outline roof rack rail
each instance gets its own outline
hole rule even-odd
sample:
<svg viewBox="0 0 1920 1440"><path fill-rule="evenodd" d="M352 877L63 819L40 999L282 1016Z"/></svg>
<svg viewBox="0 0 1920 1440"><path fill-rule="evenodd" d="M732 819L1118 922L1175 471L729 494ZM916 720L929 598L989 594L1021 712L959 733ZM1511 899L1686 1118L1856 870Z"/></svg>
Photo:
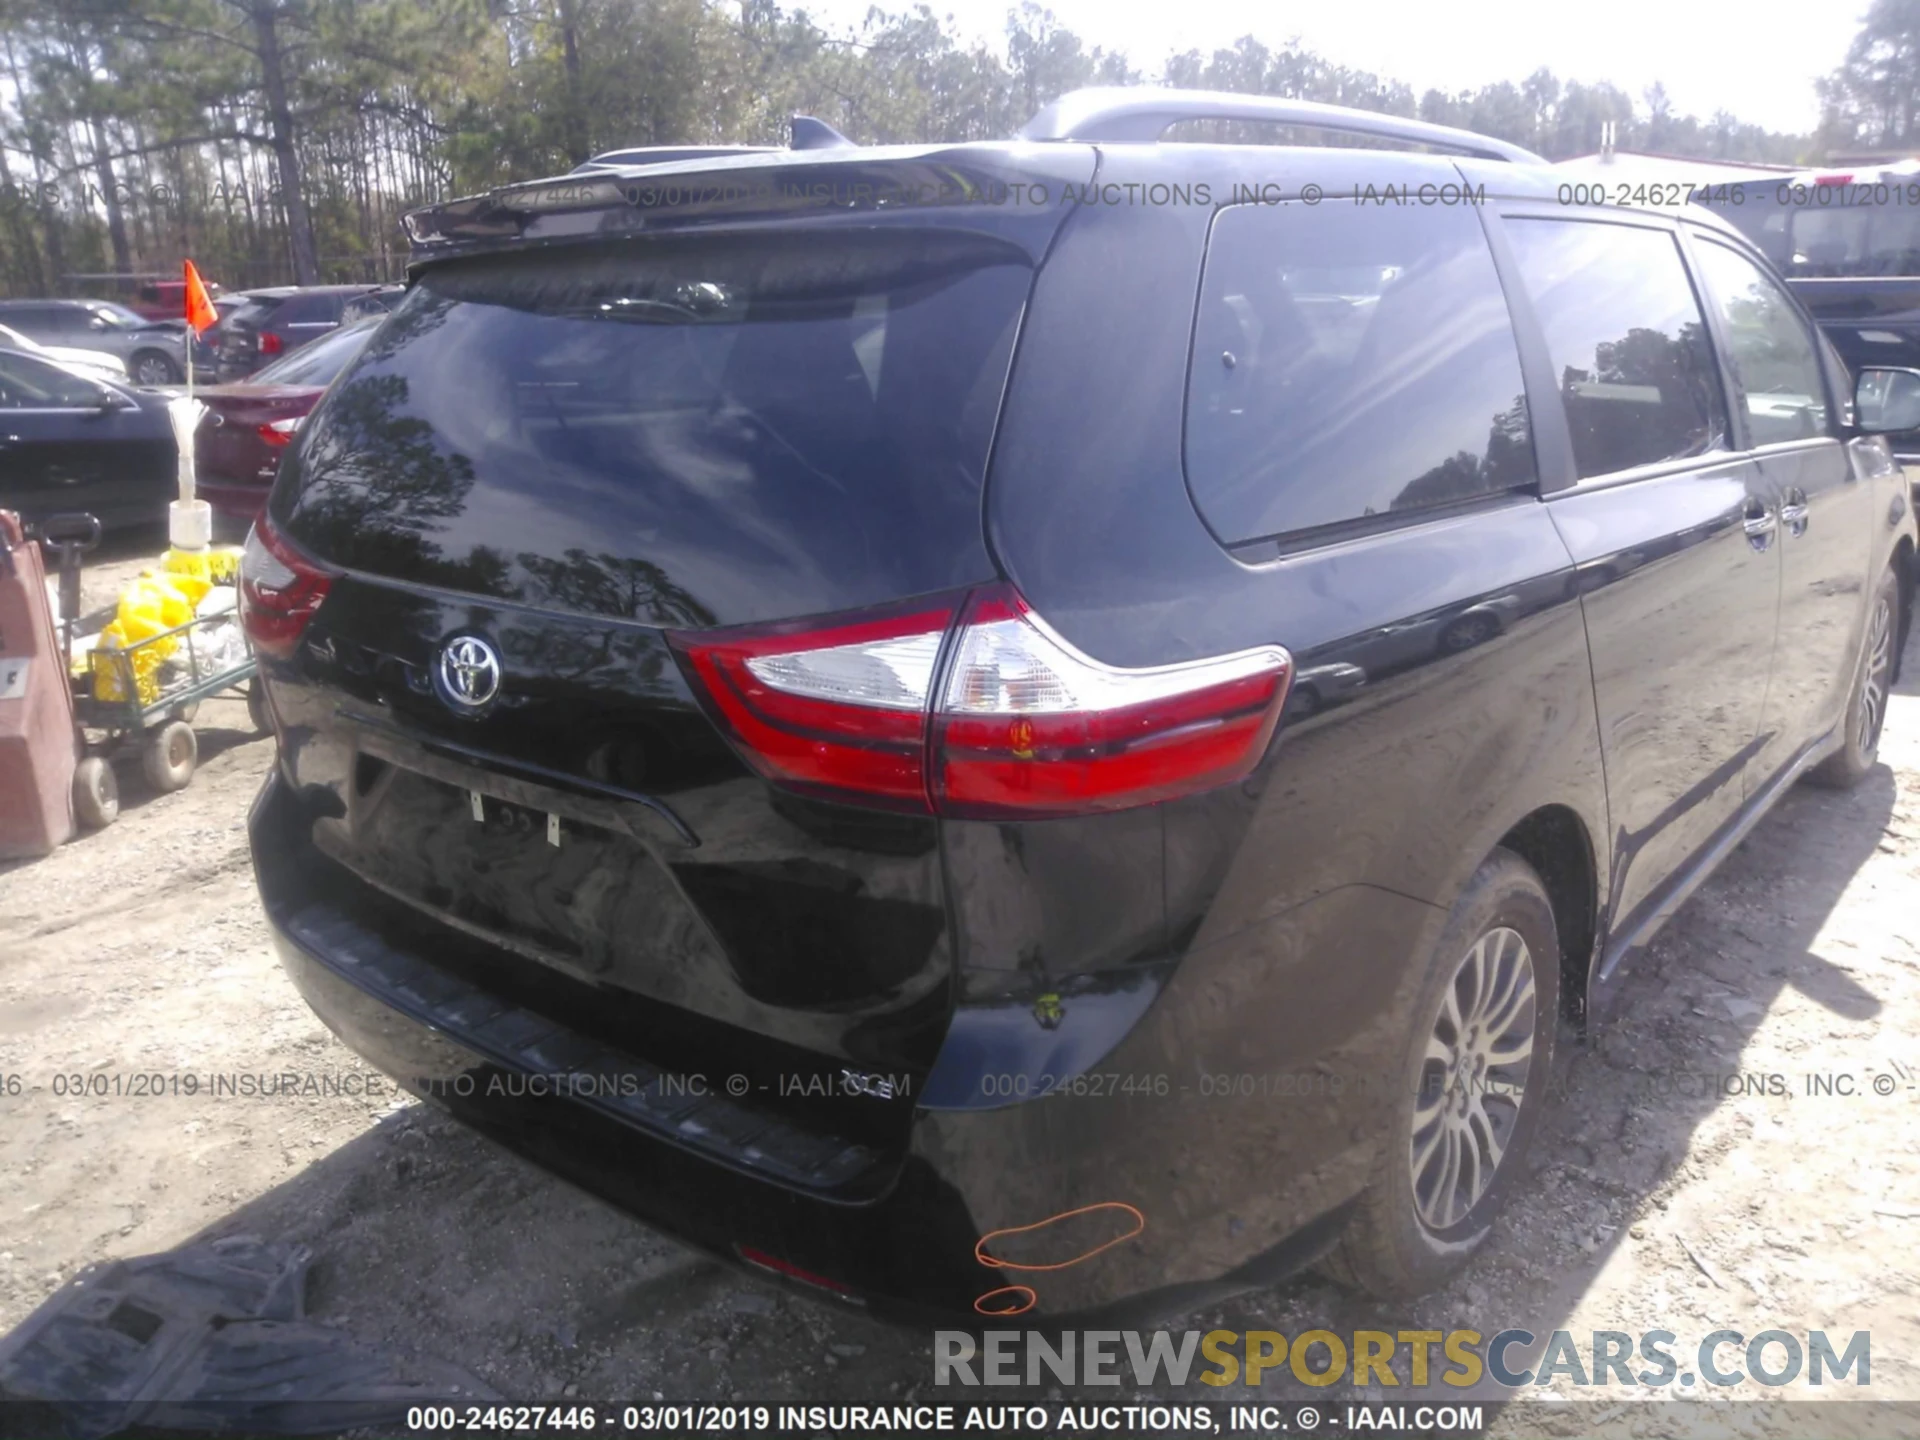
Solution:
<svg viewBox="0 0 1920 1440"><path fill-rule="evenodd" d="M1037 113L1018 134L1021 139L1043 141L1115 142L1155 142L1176 122L1202 120L1231 120L1289 124L1435 146L1485 159L1544 165L1544 158L1519 146L1473 132L1387 114L1303 100L1235 93L1143 87L1094 87L1068 92Z"/></svg>
<svg viewBox="0 0 1920 1440"><path fill-rule="evenodd" d="M775 147L744 145L682 145L666 146L627 147L598 154L573 168L568 174L576 175L610 169L679 162L692 159L725 158L745 154L766 153Z"/></svg>

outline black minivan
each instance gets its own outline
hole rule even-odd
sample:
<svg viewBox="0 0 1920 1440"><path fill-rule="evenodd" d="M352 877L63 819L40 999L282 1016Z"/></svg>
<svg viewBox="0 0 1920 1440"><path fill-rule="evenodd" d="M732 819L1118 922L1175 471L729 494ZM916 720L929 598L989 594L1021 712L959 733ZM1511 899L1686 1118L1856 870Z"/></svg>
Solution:
<svg viewBox="0 0 1920 1440"><path fill-rule="evenodd" d="M480 1130L706 1250L885 1314L1081 1314L1208 1300L1314 1261L1381 1295L1431 1287L1481 1245L1540 1120L1558 1022L1582 1020L1660 925L1797 778L1852 784L1871 768L1909 603L1914 524L1884 443L1858 426L1850 380L1754 247L1714 217L1566 207L1536 156L1469 133L1268 98L1125 89L1065 96L1008 143L866 148L826 143L565 176L415 213L410 291L301 429L247 549L242 598L280 745L250 824L260 890L289 974L346 1043ZM1165 143L1164 133L1229 122L1342 132L1346 145Z"/></svg>

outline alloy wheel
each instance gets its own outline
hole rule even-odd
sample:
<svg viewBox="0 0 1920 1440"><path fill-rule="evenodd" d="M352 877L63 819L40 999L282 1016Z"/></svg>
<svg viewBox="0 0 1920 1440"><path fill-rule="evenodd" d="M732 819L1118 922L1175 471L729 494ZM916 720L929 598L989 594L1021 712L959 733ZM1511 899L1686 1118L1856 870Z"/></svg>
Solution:
<svg viewBox="0 0 1920 1440"><path fill-rule="evenodd" d="M1442 1232L1462 1221L1488 1192L1518 1122L1532 1058L1537 996L1532 954L1524 938L1513 928L1499 925L1483 934L1463 957L1446 989L1427 1041L1409 1138L1410 1172L1417 1214L1429 1229Z"/></svg>
<svg viewBox="0 0 1920 1440"><path fill-rule="evenodd" d="M1884 718L1891 671L1893 626L1892 601L1883 594L1874 610L1870 624L1865 660L1860 721L1859 748L1863 754L1871 751L1877 743Z"/></svg>

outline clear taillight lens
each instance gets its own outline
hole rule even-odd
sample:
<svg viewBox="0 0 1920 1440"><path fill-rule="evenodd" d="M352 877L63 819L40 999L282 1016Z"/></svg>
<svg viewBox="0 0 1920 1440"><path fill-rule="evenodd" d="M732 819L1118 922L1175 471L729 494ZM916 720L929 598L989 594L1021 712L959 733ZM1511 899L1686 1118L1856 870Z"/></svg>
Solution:
<svg viewBox="0 0 1920 1440"><path fill-rule="evenodd" d="M1231 782L1246 775L1263 755L1283 705L1292 667L1286 650L1274 645L1162 668L1124 669L1106 666L1077 651L1033 614L1010 586L976 593L963 616L957 647L932 732L931 798L942 813L975 815L1062 814L1128 808Z"/></svg>
<svg viewBox="0 0 1920 1440"><path fill-rule="evenodd" d="M239 606L243 626L255 651L283 658L290 657L331 586L336 573L303 556L281 537L263 512L248 536L239 569Z"/></svg>
<svg viewBox="0 0 1920 1440"><path fill-rule="evenodd" d="M1128 670L1107 666L1077 651L1036 616L1009 585L876 616L729 631L685 632L672 637L719 719L754 767L775 782L898 808L979 817L1063 815L1128 808L1228 783L1247 774L1264 754L1284 702L1292 665L1285 649L1269 646L1172 666ZM952 649L937 705L933 696L944 645Z"/></svg>

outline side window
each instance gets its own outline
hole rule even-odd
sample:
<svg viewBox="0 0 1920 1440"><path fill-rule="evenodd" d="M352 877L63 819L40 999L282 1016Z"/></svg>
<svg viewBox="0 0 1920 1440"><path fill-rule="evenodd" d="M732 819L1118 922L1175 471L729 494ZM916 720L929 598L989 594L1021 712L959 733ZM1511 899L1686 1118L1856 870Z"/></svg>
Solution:
<svg viewBox="0 0 1920 1440"><path fill-rule="evenodd" d="M54 336L74 333L84 327L86 315L79 307L60 305L51 305L25 312L27 317L26 326L31 332L41 336Z"/></svg>
<svg viewBox="0 0 1920 1440"><path fill-rule="evenodd" d="M1742 393L1754 446L1818 437L1829 433L1827 400L1818 352L1797 308L1772 279L1745 257L1721 245L1705 241L1696 247L1704 284L1722 316L1730 364Z"/></svg>
<svg viewBox="0 0 1920 1440"><path fill-rule="evenodd" d="M1507 308L1478 217L1468 206L1403 212L1368 208L1241 205L1223 208L1215 219L1205 266L1188 387L1184 459L1193 500L1212 529L1229 544L1511 491L1534 483L1536 473L1522 377Z"/></svg>
<svg viewBox="0 0 1920 1440"><path fill-rule="evenodd" d="M1579 477L1586 479L1642 465L1703 454L1724 443L1728 427L1704 319L1673 236L1661 230L1595 222L1512 218L1505 225L1560 383Z"/></svg>
<svg viewBox="0 0 1920 1440"><path fill-rule="evenodd" d="M18 353L0 354L0 409L89 408L99 403L104 387L58 367Z"/></svg>

